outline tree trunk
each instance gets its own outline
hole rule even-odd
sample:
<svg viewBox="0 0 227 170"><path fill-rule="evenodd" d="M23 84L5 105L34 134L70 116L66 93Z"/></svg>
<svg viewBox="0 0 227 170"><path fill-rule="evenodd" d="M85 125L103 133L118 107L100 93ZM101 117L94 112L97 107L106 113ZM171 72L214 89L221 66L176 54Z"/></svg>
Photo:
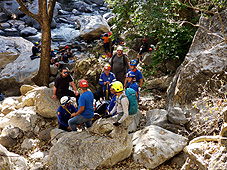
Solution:
<svg viewBox="0 0 227 170"><path fill-rule="evenodd" d="M51 36L51 32L50 25L51 25L48 20L43 20L43 22L41 26L42 33L41 40L41 54L40 65L39 70L37 75L32 78L36 85L41 86L45 86L49 87L49 81L50 63L50 54Z"/></svg>

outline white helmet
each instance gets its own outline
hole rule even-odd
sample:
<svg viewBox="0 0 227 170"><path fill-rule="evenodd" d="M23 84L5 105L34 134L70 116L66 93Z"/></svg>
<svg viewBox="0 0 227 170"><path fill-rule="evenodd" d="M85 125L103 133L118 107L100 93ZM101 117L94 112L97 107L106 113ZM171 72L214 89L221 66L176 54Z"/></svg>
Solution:
<svg viewBox="0 0 227 170"><path fill-rule="evenodd" d="M117 49L118 50L119 50L123 51L123 47L122 46L118 46Z"/></svg>
<svg viewBox="0 0 227 170"><path fill-rule="evenodd" d="M63 96L60 100L60 104L64 106L68 103L71 102L70 99L71 98L67 96Z"/></svg>

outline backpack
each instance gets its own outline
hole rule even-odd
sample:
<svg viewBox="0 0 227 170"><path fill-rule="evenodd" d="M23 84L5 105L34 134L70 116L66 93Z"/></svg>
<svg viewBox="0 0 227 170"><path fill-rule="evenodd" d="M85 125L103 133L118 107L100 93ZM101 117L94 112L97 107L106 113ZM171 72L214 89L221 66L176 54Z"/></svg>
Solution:
<svg viewBox="0 0 227 170"><path fill-rule="evenodd" d="M137 113L138 109L138 102L136 97L136 93L134 89L130 88L127 88L125 91L125 93L129 101L129 110L128 108L129 115L133 115Z"/></svg>

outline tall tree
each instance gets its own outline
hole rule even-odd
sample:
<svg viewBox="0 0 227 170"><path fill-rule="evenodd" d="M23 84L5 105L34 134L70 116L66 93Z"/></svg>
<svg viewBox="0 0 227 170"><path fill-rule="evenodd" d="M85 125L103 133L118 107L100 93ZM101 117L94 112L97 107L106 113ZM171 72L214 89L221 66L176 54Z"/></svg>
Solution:
<svg viewBox="0 0 227 170"><path fill-rule="evenodd" d="M36 76L34 76L32 80L38 85L41 86L49 86L49 80L50 62L50 54L51 46L50 48L51 42L51 24L53 16L54 9L56 2L56 0L49 0L49 2L46 1L48 0L38 0L38 13L36 14L30 11L21 0L16 0L20 6L19 9L21 11L28 16L32 17L34 19L40 24L41 28L42 35L41 38L41 54L40 65L38 73Z"/></svg>

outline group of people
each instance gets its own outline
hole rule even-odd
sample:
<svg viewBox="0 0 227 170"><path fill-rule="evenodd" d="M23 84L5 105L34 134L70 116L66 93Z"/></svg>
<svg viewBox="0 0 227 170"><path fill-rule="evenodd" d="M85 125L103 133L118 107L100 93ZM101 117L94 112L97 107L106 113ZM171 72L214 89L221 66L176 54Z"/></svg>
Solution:
<svg viewBox="0 0 227 170"><path fill-rule="evenodd" d="M135 91L137 102L139 101L139 88L142 87L143 81L143 77L141 72L137 68L137 60L131 60L129 63L127 57L123 53L123 49L120 45L117 49L117 54L111 58L111 63L104 66L104 72L100 76L99 83L102 87L102 94L101 98L108 101L108 106L102 116L106 118L113 116L117 114L117 121L112 125L117 126L121 125L127 127L129 123L129 101L125 92L125 88L131 88ZM89 85L87 81L83 79L79 82L79 87L83 93L79 95L79 93L70 74L68 68L61 68L60 71L60 76L56 78L54 86L53 94L53 98L60 100L60 105L57 111L57 115L59 122L59 128L64 130L71 131L76 131L78 126L83 123L84 123L87 128L91 127L92 123L92 119L94 116L94 111L96 110L94 101L94 93L88 90ZM76 97L78 105L78 109L74 107L71 103L71 97ZM69 85L70 83L74 91L69 90Z"/></svg>
<svg viewBox="0 0 227 170"><path fill-rule="evenodd" d="M64 63L68 63L70 58L75 58L72 53L71 48L67 45L68 46L64 46L66 47L58 51L56 50L51 49L50 54L50 64L54 64L59 68L61 68L63 62ZM35 42L33 47L32 48L32 55L30 57L32 60L36 58L40 58L41 52L41 44L40 46L39 42ZM60 56L57 56L57 54L60 54Z"/></svg>

